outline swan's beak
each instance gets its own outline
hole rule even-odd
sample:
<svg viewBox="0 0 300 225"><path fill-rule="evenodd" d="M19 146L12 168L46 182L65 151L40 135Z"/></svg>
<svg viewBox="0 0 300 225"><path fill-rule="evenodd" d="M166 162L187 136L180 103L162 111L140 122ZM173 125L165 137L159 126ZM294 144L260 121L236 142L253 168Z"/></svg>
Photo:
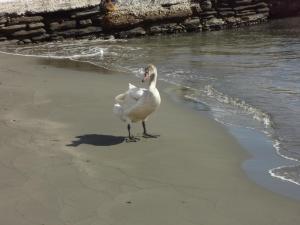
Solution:
<svg viewBox="0 0 300 225"><path fill-rule="evenodd" d="M150 76L148 72L147 71L144 75L144 79L143 77L142 82L144 82L149 79Z"/></svg>

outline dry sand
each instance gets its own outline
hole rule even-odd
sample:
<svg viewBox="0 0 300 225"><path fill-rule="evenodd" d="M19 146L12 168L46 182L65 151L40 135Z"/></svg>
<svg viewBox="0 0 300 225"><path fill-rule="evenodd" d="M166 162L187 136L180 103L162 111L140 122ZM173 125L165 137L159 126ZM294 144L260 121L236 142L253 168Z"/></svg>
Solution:
<svg viewBox="0 0 300 225"><path fill-rule="evenodd" d="M300 202L280 196L258 186L248 179L241 169L241 163L247 156L245 152L227 132L223 127L202 115L169 100L164 91L164 87L160 86L163 101L160 109L148 122L149 132L161 134L159 139L144 139L136 143L125 143L123 137L127 134L125 125L111 114L114 96L127 88L127 82L134 80L139 85L138 80L133 76L122 74L114 74L79 63L6 55L0 54L0 224L7 225L169 225L186 225L190 224L207 225L298 225L300 220ZM140 135L142 130L141 124L132 127L135 134Z"/></svg>

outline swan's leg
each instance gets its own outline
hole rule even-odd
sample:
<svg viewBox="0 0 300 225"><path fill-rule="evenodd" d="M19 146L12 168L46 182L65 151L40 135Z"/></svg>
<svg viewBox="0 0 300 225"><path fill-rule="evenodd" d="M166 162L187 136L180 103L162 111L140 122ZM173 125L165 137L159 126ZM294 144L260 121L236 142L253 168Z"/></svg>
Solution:
<svg viewBox="0 0 300 225"><path fill-rule="evenodd" d="M127 126L128 134L129 139L131 136L131 135L130 131L131 127L129 123Z"/></svg>
<svg viewBox="0 0 300 225"><path fill-rule="evenodd" d="M128 138L125 140L128 142L135 142L140 140L140 139L133 136L132 137L130 130L131 132L131 126L129 122L127 126L128 134Z"/></svg>
<svg viewBox="0 0 300 225"><path fill-rule="evenodd" d="M161 135L152 135L147 133L145 121L142 121L143 131L143 137L146 138L156 138L160 136Z"/></svg>

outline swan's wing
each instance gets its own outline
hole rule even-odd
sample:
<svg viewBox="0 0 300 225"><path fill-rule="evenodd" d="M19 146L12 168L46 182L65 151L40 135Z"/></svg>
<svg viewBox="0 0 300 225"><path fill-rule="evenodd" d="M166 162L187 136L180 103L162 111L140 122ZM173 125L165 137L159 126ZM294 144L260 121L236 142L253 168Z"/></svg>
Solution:
<svg viewBox="0 0 300 225"><path fill-rule="evenodd" d="M137 101L143 97L148 90L144 88L138 88L135 86L129 83L129 89L127 93L128 93L128 96L136 101Z"/></svg>
<svg viewBox="0 0 300 225"><path fill-rule="evenodd" d="M129 84L129 90L131 89L138 88L136 86L130 83Z"/></svg>

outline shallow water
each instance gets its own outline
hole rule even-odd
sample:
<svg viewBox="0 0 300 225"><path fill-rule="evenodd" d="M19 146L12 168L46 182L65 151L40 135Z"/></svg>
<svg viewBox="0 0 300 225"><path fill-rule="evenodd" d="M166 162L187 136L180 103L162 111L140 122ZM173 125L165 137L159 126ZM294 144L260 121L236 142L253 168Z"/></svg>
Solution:
<svg viewBox="0 0 300 225"><path fill-rule="evenodd" d="M245 127L263 132L269 137L273 144L275 151L281 156L296 161L300 161L300 75L299 71L300 59L300 18L288 18L290 19L277 20L263 25L235 30L213 32L175 36L152 37L143 39L121 40L72 40L61 43L51 43L29 46L0 46L0 51L26 55L34 55L42 57L68 58L72 60L85 61L112 70L129 72L140 77L146 63L154 63L158 67L160 79L179 85L177 91L183 98L196 106L200 110L209 110L217 121L232 127ZM300 185L300 166L281 165L277 168L269 168L270 175Z"/></svg>

